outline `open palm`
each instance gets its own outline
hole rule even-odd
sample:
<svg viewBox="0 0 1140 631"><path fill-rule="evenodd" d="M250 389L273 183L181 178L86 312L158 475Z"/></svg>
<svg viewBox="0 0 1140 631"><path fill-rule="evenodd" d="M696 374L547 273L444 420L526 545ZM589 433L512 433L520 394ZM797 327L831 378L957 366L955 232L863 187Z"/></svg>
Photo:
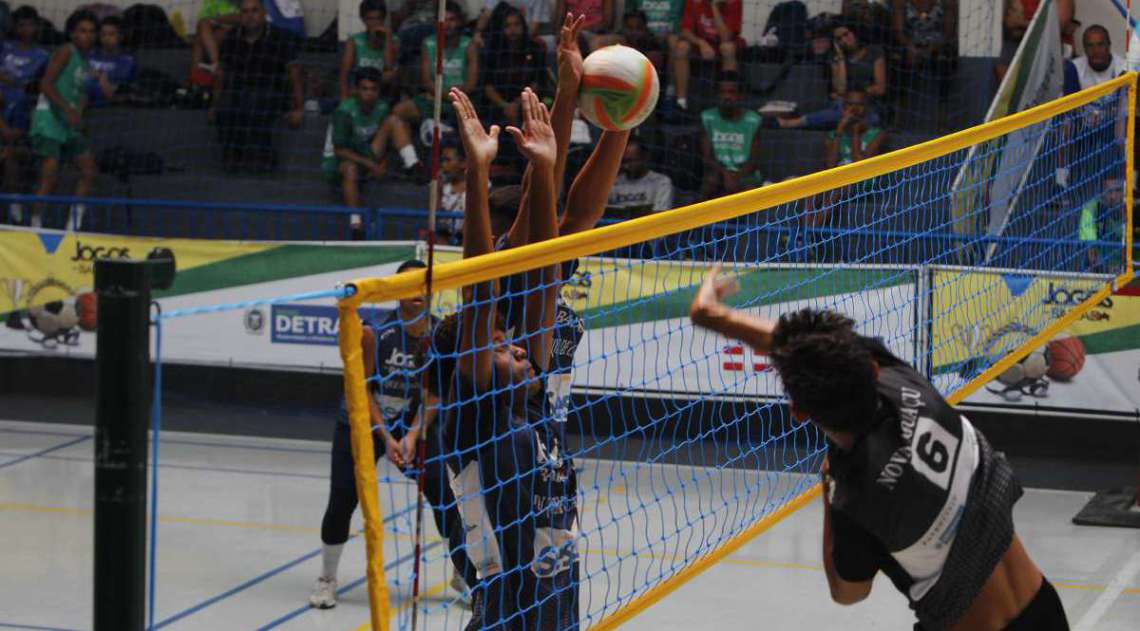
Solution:
<svg viewBox="0 0 1140 631"><path fill-rule="evenodd" d="M459 133L466 154L469 159L481 164L490 164L497 154L500 128L496 125L492 125L488 131L484 128L468 96L457 88L452 88L450 95L457 114Z"/></svg>
<svg viewBox="0 0 1140 631"><path fill-rule="evenodd" d="M553 167L557 154L557 145L554 133L550 123L550 113L531 88L526 88L521 95L523 128L509 127L505 128L513 137L521 153L536 166Z"/></svg>
<svg viewBox="0 0 1140 631"><path fill-rule="evenodd" d="M585 15L574 16L570 13L567 13L558 37L557 54L558 84L560 88L576 92L583 73L583 58L577 41L585 21Z"/></svg>

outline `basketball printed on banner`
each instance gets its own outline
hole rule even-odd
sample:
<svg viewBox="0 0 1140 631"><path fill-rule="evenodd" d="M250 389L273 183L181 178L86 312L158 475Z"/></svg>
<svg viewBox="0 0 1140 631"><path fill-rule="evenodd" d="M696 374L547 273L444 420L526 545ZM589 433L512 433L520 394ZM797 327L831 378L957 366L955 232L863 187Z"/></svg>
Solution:
<svg viewBox="0 0 1140 631"><path fill-rule="evenodd" d="M1084 345L1078 337L1065 337L1052 340L1048 343L1046 353L1049 359L1048 364L1048 376L1052 379L1058 381L1069 381L1079 373L1083 367L1086 355Z"/></svg>
<svg viewBox="0 0 1140 631"><path fill-rule="evenodd" d="M611 45L599 49L587 56L583 63L583 73L579 95L579 107L584 117L593 124L605 130L618 131L631 129L642 123L653 111L657 102L660 88L657 73L652 63L640 52L624 45Z"/></svg>

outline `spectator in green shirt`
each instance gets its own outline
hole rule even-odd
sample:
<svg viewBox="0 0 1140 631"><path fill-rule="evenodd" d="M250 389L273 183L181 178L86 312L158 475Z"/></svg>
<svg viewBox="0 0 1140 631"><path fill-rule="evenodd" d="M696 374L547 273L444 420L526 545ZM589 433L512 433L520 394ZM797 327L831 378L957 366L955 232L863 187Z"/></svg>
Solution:
<svg viewBox="0 0 1140 631"><path fill-rule="evenodd" d="M1081 271L1098 272L1112 272L1111 265L1119 265L1119 256L1122 246L1100 245L1096 242L1122 242L1122 232L1124 223L1123 202L1123 186L1121 177L1113 175L1105 177L1101 193L1083 205L1079 220L1078 237L1081 242L1087 243L1087 269Z"/></svg>
<svg viewBox="0 0 1140 631"><path fill-rule="evenodd" d="M385 84L391 84L396 78L398 41L391 33L387 24L388 10L383 0L363 0L359 6L359 15L365 27L364 31L351 36L347 40L342 54L338 76L340 99L347 99L350 95L355 73L362 68L375 68L381 72Z"/></svg>
<svg viewBox="0 0 1140 631"><path fill-rule="evenodd" d="M704 160L704 177L702 192L706 199L734 193L758 187L762 181L758 172L761 118L755 111L741 107L740 75L734 71L722 71L718 77L718 107L702 111L702 153Z"/></svg>
<svg viewBox="0 0 1140 631"><path fill-rule="evenodd" d="M381 74L376 68L362 68L356 75L354 95L342 101L334 113L327 134L322 163L322 171L327 180L340 187L344 204L352 208L361 208L360 184L365 178L383 179L388 171L387 153L390 147L396 147L404 164L404 173L416 181L422 181L422 168L416 156L407 124L398 117L390 114L390 107L380 99ZM354 238L362 238L362 216L353 213L350 222Z"/></svg>
<svg viewBox="0 0 1140 631"><path fill-rule="evenodd" d="M463 10L456 2L447 1L445 11L445 36L442 66L442 95L446 96L452 87L457 87L474 99L479 75L479 60L478 47L471 37L463 33L466 20ZM400 117L411 123L432 117L435 87L436 49L437 42L434 36L424 37L420 62L420 92L410 101L401 102L394 110ZM444 118L452 118L455 112L451 107L443 106L441 112Z"/></svg>

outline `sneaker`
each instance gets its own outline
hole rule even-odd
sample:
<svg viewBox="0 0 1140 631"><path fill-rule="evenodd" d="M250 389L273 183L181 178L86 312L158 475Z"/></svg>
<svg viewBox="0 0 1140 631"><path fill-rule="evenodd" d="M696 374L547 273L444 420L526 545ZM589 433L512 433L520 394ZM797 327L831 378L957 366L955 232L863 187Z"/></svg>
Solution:
<svg viewBox="0 0 1140 631"><path fill-rule="evenodd" d="M337 603L337 582L335 578L318 577L313 591L309 598L309 602L312 607L320 609L329 609L335 607Z"/></svg>
<svg viewBox="0 0 1140 631"><path fill-rule="evenodd" d="M423 185L429 183L430 179L425 166L422 163L418 162L410 166L405 167L400 171L403 178L412 183L418 185Z"/></svg>

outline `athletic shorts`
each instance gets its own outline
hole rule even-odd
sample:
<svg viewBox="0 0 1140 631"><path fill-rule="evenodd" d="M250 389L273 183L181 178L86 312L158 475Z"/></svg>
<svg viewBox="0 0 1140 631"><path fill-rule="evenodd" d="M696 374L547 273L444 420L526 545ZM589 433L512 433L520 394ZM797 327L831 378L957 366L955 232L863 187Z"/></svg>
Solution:
<svg viewBox="0 0 1140 631"><path fill-rule="evenodd" d="M67 142L62 142L42 136L36 135L31 136L31 145L35 156L45 159L52 158L65 161L90 153L90 147L86 137L80 134L75 134Z"/></svg>
<svg viewBox="0 0 1140 631"><path fill-rule="evenodd" d="M1043 578L1039 591L1023 612L1006 627L1007 631L1068 631L1070 627L1059 596L1054 587L1048 580Z"/></svg>

